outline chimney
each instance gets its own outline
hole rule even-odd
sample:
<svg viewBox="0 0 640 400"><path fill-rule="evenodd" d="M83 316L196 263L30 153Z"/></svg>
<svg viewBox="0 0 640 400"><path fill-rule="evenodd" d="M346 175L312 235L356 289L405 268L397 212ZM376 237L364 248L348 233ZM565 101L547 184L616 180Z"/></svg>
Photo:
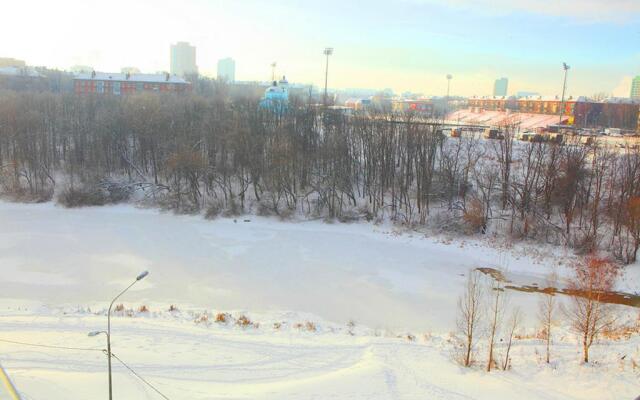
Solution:
<svg viewBox="0 0 640 400"><path fill-rule="evenodd" d="M130 72L127 72L126 75L126 80L129 80L130 76Z"/></svg>
<svg viewBox="0 0 640 400"><path fill-rule="evenodd" d="M170 79L170 74L168 73L166 73L165 77L165 81L169 81Z"/></svg>
<svg viewBox="0 0 640 400"><path fill-rule="evenodd" d="M92 71L91 75L91 79L94 79L96 75L95 69L94 71Z"/></svg>

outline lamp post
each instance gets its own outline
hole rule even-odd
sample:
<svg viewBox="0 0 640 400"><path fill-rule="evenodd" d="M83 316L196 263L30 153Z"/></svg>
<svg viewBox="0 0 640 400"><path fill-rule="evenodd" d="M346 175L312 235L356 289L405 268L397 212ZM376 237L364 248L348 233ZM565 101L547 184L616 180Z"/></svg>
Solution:
<svg viewBox="0 0 640 400"><path fill-rule="evenodd" d="M115 301L139 281L145 278L149 274L148 271L144 271L136 277L135 281L133 282L126 288L121 292L111 301L108 311L108 324L107 331L98 331L90 332L87 336L93 337L103 333L107 336L107 345L108 367L109 394L109 400L112 400L112 383L111 346L110 337L111 339L110 322L111 311Z"/></svg>
<svg viewBox="0 0 640 400"><path fill-rule="evenodd" d="M326 47L323 52L323 53L326 57L325 73L325 77L324 98L324 104L326 107L327 103L327 99L328 81L328 72L329 56L333 54L333 48L329 47Z"/></svg>
<svg viewBox="0 0 640 400"><path fill-rule="evenodd" d="M561 105L559 115L559 122L558 126L562 124L562 118L564 110L565 104L565 94L567 82L567 77L568 71L571 67L564 62L563 61L564 77L563 88L562 92Z"/></svg>
<svg viewBox="0 0 640 400"><path fill-rule="evenodd" d="M452 76L451 74L447 74L446 76L447 80L447 93L446 97L445 114L448 113L449 107L450 86L451 78L452 80Z"/></svg>

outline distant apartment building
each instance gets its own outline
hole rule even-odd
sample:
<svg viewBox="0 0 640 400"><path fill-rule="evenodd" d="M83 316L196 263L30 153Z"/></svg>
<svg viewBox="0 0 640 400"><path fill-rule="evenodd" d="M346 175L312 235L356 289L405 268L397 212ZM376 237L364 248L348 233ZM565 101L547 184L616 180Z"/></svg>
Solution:
<svg viewBox="0 0 640 400"><path fill-rule="evenodd" d="M501 97L507 96L508 86L508 78L504 77L501 78L497 79L496 78L494 85L493 95L496 96L503 96Z"/></svg>
<svg viewBox="0 0 640 400"><path fill-rule="evenodd" d="M563 105L561 100L557 97L546 97L538 96L536 97L529 97L521 98L511 97L507 98L485 97L473 97L468 99L468 105L469 107L492 111L502 111L509 110L537 114L558 114ZM563 115L573 115L573 111L576 100L570 97L564 101L564 106Z"/></svg>
<svg viewBox="0 0 640 400"><path fill-rule="evenodd" d="M74 92L77 94L103 94L120 95L144 92L179 93L191 90L191 84L184 79L175 75L165 74L142 74L94 72L88 73L79 73L74 76Z"/></svg>
<svg viewBox="0 0 640 400"><path fill-rule="evenodd" d="M26 67L26 65L25 61L13 58L6 58L0 57L0 67L9 67L22 68Z"/></svg>
<svg viewBox="0 0 640 400"><path fill-rule="evenodd" d="M562 119L563 123L586 128L619 128L627 130L635 130L640 129L640 102L628 99L607 99L603 101L594 101L584 97L574 98L570 96L563 102L558 96L548 97L537 96L524 98L510 97L506 98L498 97L473 97L468 99L468 105L470 109L477 112L486 111L494 111L531 114L559 115L562 108Z"/></svg>
<svg viewBox="0 0 640 400"><path fill-rule="evenodd" d="M640 99L640 75L634 78L632 82L630 95L631 99Z"/></svg>
<svg viewBox="0 0 640 400"><path fill-rule="evenodd" d="M183 77L190 74L195 74L198 72L196 64L196 50L195 46L191 46L188 42L178 42L170 47L170 70L171 74Z"/></svg>
<svg viewBox="0 0 640 400"><path fill-rule="evenodd" d="M219 60L217 64L217 78L220 80L224 80L228 82L235 82L235 66L236 68L235 61L231 58L225 58Z"/></svg>

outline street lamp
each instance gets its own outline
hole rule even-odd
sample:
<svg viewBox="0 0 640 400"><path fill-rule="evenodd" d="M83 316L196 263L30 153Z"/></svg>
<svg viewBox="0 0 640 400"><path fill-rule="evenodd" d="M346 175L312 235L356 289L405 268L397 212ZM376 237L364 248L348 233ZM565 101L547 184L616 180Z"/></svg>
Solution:
<svg viewBox="0 0 640 400"><path fill-rule="evenodd" d="M567 77L568 71L571 67L565 63L567 62L563 62L564 76L563 88L562 93L561 104L559 116L559 125L561 125L562 121L563 111L564 113L565 99L565 94L567 82Z"/></svg>
<svg viewBox="0 0 640 400"><path fill-rule="evenodd" d="M445 114L448 113L449 107L449 103L450 87L450 83L452 78L453 78L451 74L447 74L446 76L447 80L447 93L446 97Z"/></svg>
<svg viewBox="0 0 640 400"><path fill-rule="evenodd" d="M148 271L144 271L136 277L135 281L133 282L126 288L115 297L110 304L108 311L108 327L107 331L95 331L88 333L88 337L94 337L100 334L104 333L107 337L107 345L108 367L109 389L109 400L112 400L112 372L111 359L112 355L111 350L111 344L110 340L111 336L110 325L111 327L110 320L111 312L113 305L117 299L121 296L139 281L145 278L149 273Z"/></svg>
<svg viewBox="0 0 640 400"><path fill-rule="evenodd" d="M329 56L333 54L333 48L329 47L326 47L323 52L323 53L326 57L325 76L324 98L324 104L326 107L327 103L327 94L328 76L328 72Z"/></svg>

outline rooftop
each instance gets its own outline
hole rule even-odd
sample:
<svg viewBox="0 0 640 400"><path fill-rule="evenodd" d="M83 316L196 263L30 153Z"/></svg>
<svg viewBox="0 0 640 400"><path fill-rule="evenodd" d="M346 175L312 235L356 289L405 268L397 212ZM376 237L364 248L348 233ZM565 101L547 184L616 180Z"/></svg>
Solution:
<svg viewBox="0 0 640 400"><path fill-rule="evenodd" d="M19 76L34 77L34 78L43 76L40 73L34 69L30 67L20 67L10 66L8 67L0 67L0 75Z"/></svg>
<svg viewBox="0 0 640 400"><path fill-rule="evenodd" d="M176 75L169 75L167 80L167 74L151 74L135 73L127 75L126 73L115 73L95 72L95 76L93 73L86 73L78 73L74 75L74 79L81 80L124 81L122 82L130 81L137 82L162 83L189 84L186 80Z"/></svg>

